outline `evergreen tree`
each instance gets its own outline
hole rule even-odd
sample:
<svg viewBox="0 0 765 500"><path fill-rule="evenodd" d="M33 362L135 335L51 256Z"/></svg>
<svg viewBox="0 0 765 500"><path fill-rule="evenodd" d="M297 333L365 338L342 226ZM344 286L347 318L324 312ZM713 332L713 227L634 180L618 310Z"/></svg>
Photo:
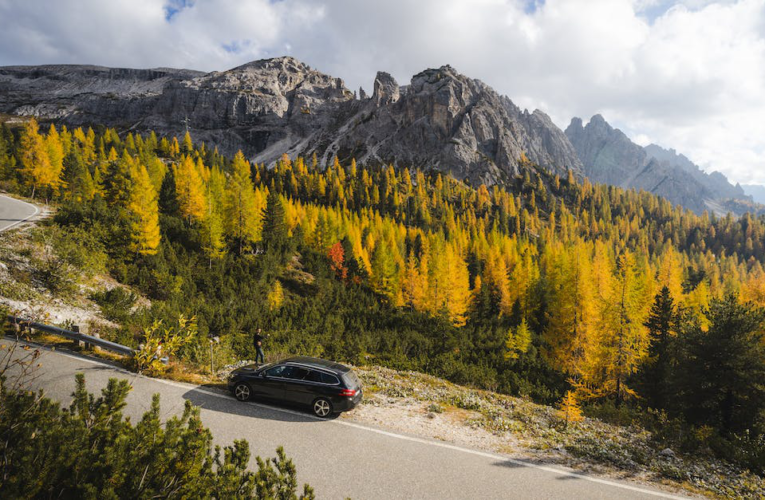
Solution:
<svg viewBox="0 0 765 500"><path fill-rule="evenodd" d="M288 238L288 231L285 218L285 210L280 195L273 190L268 196L266 208L263 221L263 242L266 249L278 252L284 249Z"/></svg>
<svg viewBox="0 0 765 500"><path fill-rule="evenodd" d="M754 433L765 432L764 412L765 408L765 310L748 303L741 303L732 293L721 299L716 299L711 302L708 315L710 323L707 332L697 324L690 324L683 333L683 347L680 361L675 372L676 383L679 390L677 396L681 411L689 422L700 425L704 424L720 429L725 433L740 433L748 430Z"/></svg>
<svg viewBox="0 0 765 500"><path fill-rule="evenodd" d="M672 392L670 377L671 373L673 356L672 350L677 321L674 303L669 287L664 285L660 292L656 295L645 325L648 329L650 342L647 356L636 375L639 391L644 400L647 407L658 409L668 408Z"/></svg>

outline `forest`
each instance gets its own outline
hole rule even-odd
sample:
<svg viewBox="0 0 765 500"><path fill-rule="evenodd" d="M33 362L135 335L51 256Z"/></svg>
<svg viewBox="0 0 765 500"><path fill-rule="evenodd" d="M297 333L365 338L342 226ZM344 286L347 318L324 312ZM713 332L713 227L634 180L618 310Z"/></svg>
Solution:
<svg viewBox="0 0 765 500"><path fill-rule="evenodd" d="M762 474L765 466L765 216L696 215L648 193L589 183L570 172L562 179L520 157L520 171L505 186L473 186L438 171L357 164L353 158L321 165L315 156L282 159L272 166L250 163L241 152L229 159L187 133L182 139L118 132L107 128L70 130L52 125L42 132L33 119L21 127L0 129L0 188L57 204L54 224L88 250L82 265L99 269L151 299L151 307L131 313L136 298L118 288L92 297L122 328L111 333L114 340L137 347L158 319L173 325L181 318L194 318L194 328L177 354L192 364L205 362L209 336L221 338L221 353L231 359L253 359L252 334L257 327L271 334L270 352L320 356L361 365L372 364L433 374L463 384L531 398L618 416L630 411L666 430L668 420L692 432L676 432L685 447L705 446Z"/></svg>

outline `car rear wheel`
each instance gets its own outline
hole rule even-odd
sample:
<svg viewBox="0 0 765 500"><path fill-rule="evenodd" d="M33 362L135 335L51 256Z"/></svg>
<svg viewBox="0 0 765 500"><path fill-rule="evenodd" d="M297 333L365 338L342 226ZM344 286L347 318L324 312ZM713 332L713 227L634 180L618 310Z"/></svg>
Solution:
<svg viewBox="0 0 765 500"><path fill-rule="evenodd" d="M333 408L331 403L328 399L320 398L315 400L313 406L313 411L315 415L321 418L326 418L332 414Z"/></svg>
<svg viewBox="0 0 765 500"><path fill-rule="evenodd" d="M250 399L251 394L251 390L248 384L242 382L236 385L234 389L234 394L237 400L242 401L246 401Z"/></svg>

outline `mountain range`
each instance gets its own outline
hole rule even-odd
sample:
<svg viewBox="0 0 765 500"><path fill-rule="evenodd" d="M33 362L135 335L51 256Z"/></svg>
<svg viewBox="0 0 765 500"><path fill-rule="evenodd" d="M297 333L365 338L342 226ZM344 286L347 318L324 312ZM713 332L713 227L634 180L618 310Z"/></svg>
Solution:
<svg viewBox="0 0 765 500"><path fill-rule="evenodd" d="M706 174L685 157L653 145L643 149L596 114L586 126L576 117L563 133L544 112L523 110L481 81L464 76L448 65L415 74L407 85L400 85L390 74L378 71L371 94L349 90L341 79L326 75L289 56L248 63L227 71L207 73L173 69L124 69L77 65L59 65L0 67L0 113L30 116L71 125L107 125L125 131L155 131L160 134L180 135L189 130L194 140L214 145L228 155L240 149L254 162L270 164L285 153L291 156L316 154L324 165L337 155L343 162L353 157L362 162L439 169L473 183L498 184L517 174L524 159L563 176L570 168L576 176L588 176L592 181L649 191L695 211L740 211L742 204L749 206L752 200L740 186L732 186L721 173Z"/></svg>

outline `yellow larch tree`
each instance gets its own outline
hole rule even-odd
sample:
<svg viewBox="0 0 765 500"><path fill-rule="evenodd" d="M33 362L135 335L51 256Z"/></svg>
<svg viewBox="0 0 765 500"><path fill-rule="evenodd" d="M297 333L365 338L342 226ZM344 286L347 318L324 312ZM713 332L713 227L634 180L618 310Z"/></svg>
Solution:
<svg viewBox="0 0 765 500"><path fill-rule="evenodd" d="M201 230L203 243L203 249L210 259L219 259L225 255L225 228L224 217L226 193L226 179L223 173L216 167L209 171L209 179L206 186L207 200L207 211L204 217Z"/></svg>
<svg viewBox="0 0 765 500"><path fill-rule="evenodd" d="M64 168L63 162L64 160L64 146L61 137L55 127L52 123L45 139L45 144L50 164L50 178L51 180L49 185L52 189L54 194L58 196L60 189L64 183L62 179Z"/></svg>
<svg viewBox="0 0 765 500"><path fill-rule="evenodd" d="M528 326L525 317L517 327L508 329L508 331L505 343L505 351L504 356L505 360L513 360L519 358L521 354L523 354L527 352L531 344L531 331Z"/></svg>
<svg viewBox="0 0 765 500"><path fill-rule="evenodd" d="M156 254L160 241L158 197L145 166L137 163L132 165L131 172L131 187L127 207L132 216L131 229L131 236L132 240L131 249L139 254L148 255Z"/></svg>
<svg viewBox="0 0 765 500"><path fill-rule="evenodd" d="M467 317L467 312L470 305L471 295L469 285L469 274L465 260L459 254L452 244L447 245L445 258L446 262L446 289L444 295L446 312L453 325L460 327L466 323Z"/></svg>
<svg viewBox="0 0 765 500"><path fill-rule="evenodd" d="M201 222L206 216L208 212L205 186L199 171L198 171L194 162L189 156L184 156L174 169L176 194L181 214L186 218L189 223L196 222Z"/></svg>
<svg viewBox="0 0 765 500"><path fill-rule="evenodd" d="M629 252L624 252L618 259L614 283L613 306L606 317L601 331L600 348L600 372L602 376L599 389L603 395L614 395L617 406L629 396L635 395L633 390L627 386L627 378L634 373L647 352L648 344L648 331L644 324L647 316L646 305L650 306L650 300L646 300L644 279L636 264L634 256Z"/></svg>
<svg viewBox="0 0 765 500"><path fill-rule="evenodd" d="M39 134L37 121L33 118L25 124L21 137L20 152L22 170L21 171L27 185L32 188L31 197L34 198L37 190L48 187L55 183L55 178L48 154L45 139Z"/></svg>
<svg viewBox="0 0 765 500"><path fill-rule="evenodd" d="M256 200L256 195L250 175L250 165L240 150L235 156L232 165L232 172L228 179L226 213L227 233L238 245L240 254L245 247L260 240L260 229L262 222L262 212L259 212Z"/></svg>

